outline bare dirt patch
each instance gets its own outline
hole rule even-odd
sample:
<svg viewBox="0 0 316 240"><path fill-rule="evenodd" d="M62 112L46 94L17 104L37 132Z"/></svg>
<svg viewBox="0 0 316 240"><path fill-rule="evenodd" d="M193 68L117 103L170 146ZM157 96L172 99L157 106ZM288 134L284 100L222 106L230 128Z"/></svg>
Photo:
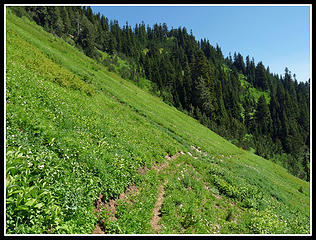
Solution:
<svg viewBox="0 0 316 240"><path fill-rule="evenodd" d="M110 221L116 221L117 219L115 215L116 213L116 203L114 199L110 199L110 200L106 205L105 203L105 208L109 214Z"/></svg>
<svg viewBox="0 0 316 240"><path fill-rule="evenodd" d="M92 234L105 234L104 230L101 224L99 222L96 226L96 227Z"/></svg>
<svg viewBox="0 0 316 240"><path fill-rule="evenodd" d="M184 152L180 151L175 154L171 156L172 155L167 154L165 157L165 159L168 161L165 161L159 165L158 165L156 161L154 165L153 164L153 169L154 169L158 172L159 172L169 166L169 161L172 160L176 159L180 154L182 155L186 154Z"/></svg>
<svg viewBox="0 0 316 240"><path fill-rule="evenodd" d="M117 204L116 201L119 200L127 201L128 203L132 203L132 201L129 196L134 196L139 192L138 188L134 185L131 185L125 192L120 194L119 198L117 200L113 199L108 200L110 201L104 202L103 198L103 194L100 194L98 198L95 202L95 206L94 211L97 213L97 217L101 216L100 215L101 209L106 212L106 216L107 215L109 220L111 221L115 221L117 220L116 213L116 208ZM103 226L104 220L101 220L96 226L94 232L93 230L93 234L104 234L105 232Z"/></svg>
<svg viewBox="0 0 316 240"><path fill-rule="evenodd" d="M161 163L163 164L158 165L156 161L154 165L153 164L153 169L157 171L158 172L159 172L169 165L169 163L165 161L166 162Z"/></svg>
<svg viewBox="0 0 316 240"><path fill-rule="evenodd" d="M147 172L149 169L145 166L145 167L140 168L136 171L141 175L144 176Z"/></svg>
<svg viewBox="0 0 316 240"><path fill-rule="evenodd" d="M223 198L219 195L215 194L214 195L217 199L221 199Z"/></svg>
<svg viewBox="0 0 316 240"><path fill-rule="evenodd" d="M116 210L116 204L114 199L110 199L108 202L104 202L103 198L103 194L100 194L98 198L95 202L95 207L94 211L97 212L97 216L99 216L102 208L104 210L110 214L108 214L111 221L113 220L117 220L115 216Z"/></svg>
<svg viewBox="0 0 316 240"><path fill-rule="evenodd" d="M98 218L100 215L101 207L105 206L104 205L104 203L102 199L103 199L103 194L100 194L98 198L98 200L97 198L94 204L95 205L94 212L98 213L96 215ZM103 234L105 233L101 222L98 222L96 226L95 225L95 230L91 233L94 234Z"/></svg>
<svg viewBox="0 0 316 240"><path fill-rule="evenodd" d="M139 190L135 185L131 185L125 192L120 194L119 199L120 200L127 201L127 202L132 204L133 203L133 199L130 197L133 197L137 195L139 191Z"/></svg>

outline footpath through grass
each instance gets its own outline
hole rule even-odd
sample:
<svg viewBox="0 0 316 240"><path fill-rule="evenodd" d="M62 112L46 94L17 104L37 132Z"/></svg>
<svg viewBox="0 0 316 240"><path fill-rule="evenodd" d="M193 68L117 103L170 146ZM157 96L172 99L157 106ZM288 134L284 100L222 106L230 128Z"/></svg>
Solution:
<svg viewBox="0 0 316 240"><path fill-rule="evenodd" d="M155 233L151 223L160 187L166 180L159 224L161 233L310 233L309 184L289 174L278 165L238 148L200 124L195 120L164 103L158 98L149 94L128 81L124 80L63 41L47 33L35 24L15 16L7 10L6 15L6 227L6 233L92 233L99 221L106 233ZM106 209L96 215L94 203L102 193L103 204L116 198L115 222ZM134 185L138 190L130 202L121 200L119 195ZM186 153L174 159L160 172L155 167L166 163L166 154L173 155L180 151ZM143 175L140 169L147 169Z"/></svg>

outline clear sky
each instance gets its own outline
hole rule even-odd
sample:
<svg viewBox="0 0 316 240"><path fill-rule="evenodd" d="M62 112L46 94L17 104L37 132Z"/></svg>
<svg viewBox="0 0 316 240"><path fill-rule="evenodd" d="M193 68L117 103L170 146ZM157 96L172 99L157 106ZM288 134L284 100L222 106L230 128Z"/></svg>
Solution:
<svg viewBox="0 0 316 240"><path fill-rule="evenodd" d="M141 6L137 5L129 6L99 6L91 6L95 13L99 12L110 20L118 20L120 26L122 27L127 21L130 26L135 27L135 24L144 21L145 25L153 26L156 23L166 23L170 31L171 28L186 27L188 32L192 31L197 40L204 38L208 39L213 46L219 45L225 57L231 52L232 57L235 51L241 53L245 58L248 54L250 58L254 57L256 63L262 61L264 65L270 67L270 72L284 75L285 66L289 68L293 76L294 72L298 81L307 81L310 77L310 6L306 5L272 6L172 6Z"/></svg>

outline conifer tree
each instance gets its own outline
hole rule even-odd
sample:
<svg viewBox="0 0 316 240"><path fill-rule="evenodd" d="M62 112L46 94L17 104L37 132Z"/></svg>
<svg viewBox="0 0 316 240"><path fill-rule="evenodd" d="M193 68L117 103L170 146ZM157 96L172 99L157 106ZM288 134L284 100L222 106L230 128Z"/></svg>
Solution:
<svg viewBox="0 0 316 240"><path fill-rule="evenodd" d="M263 135L269 135L271 132L272 125L272 121L269 108L265 98L264 95L261 95L258 100L258 101L254 117L255 117L256 124L258 129L258 132Z"/></svg>

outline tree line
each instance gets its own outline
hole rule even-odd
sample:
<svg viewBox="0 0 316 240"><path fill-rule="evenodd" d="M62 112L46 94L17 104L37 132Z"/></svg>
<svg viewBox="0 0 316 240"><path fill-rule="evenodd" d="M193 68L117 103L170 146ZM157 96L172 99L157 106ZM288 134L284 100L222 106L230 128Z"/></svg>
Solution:
<svg viewBox="0 0 316 240"><path fill-rule="evenodd" d="M16 6L11 8L17 16L30 18L47 31L52 33L78 48L88 56L102 62L99 50L111 55L124 57L130 64L130 73L123 75L136 82L143 76L152 82L152 92L158 95L167 103L199 120L204 125L232 142L236 145L247 150L254 149L255 153L284 166L292 174L304 180L310 181L310 80L298 83L295 75L285 68L284 76L271 73L269 67L265 67L262 62L255 63L254 59L248 56L244 57L239 53L225 57L218 45L212 46L207 39L196 40L192 32L183 27L168 29L167 24L155 24L151 27L143 22L132 27L127 23L121 27L116 20L110 20L100 13L94 14L91 7L69 6ZM269 100L263 94L257 99L251 94L249 86L260 92L268 92ZM242 79L249 83L248 87L242 87Z"/></svg>

